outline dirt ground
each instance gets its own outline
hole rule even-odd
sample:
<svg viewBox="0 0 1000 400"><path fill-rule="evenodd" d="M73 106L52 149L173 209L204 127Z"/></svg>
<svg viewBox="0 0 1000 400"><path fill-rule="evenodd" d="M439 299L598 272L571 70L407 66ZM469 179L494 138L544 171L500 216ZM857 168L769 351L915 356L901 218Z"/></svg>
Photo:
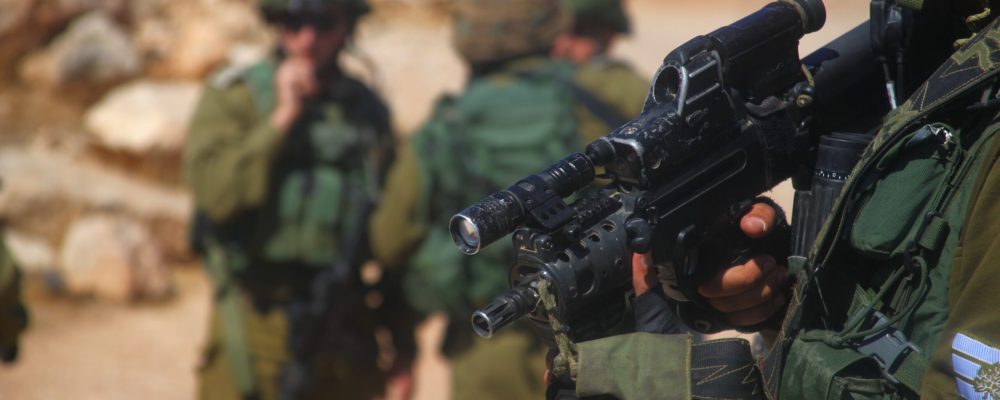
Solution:
<svg viewBox="0 0 1000 400"><path fill-rule="evenodd" d="M29 286L27 299L32 315L31 328L24 337L21 360L15 366L0 366L0 399L193 399L198 350L205 336L209 302L209 287L205 277L195 264L174 268L178 291L175 299L165 304L119 305L52 297L39 288L38 281ZM360 45L380 68L380 81L391 105L397 113L397 124L403 132L412 130L427 113L434 99L443 90L456 90L461 87L464 71L447 46L447 27L438 21L396 23L390 18L383 17L365 27ZM620 43L617 54L633 63L641 72L651 76L668 50L692 37L733 21L765 4L763 0L705 0L697 3L677 0L633 0L630 4L634 18L634 35ZM435 351L444 323L443 318L433 318L420 329L421 353L416 372L417 400L448 399L449 376L447 365ZM827 2L829 18L825 30L804 39L803 49L813 49L866 18L867 6L863 1L836 0ZM782 187L775 196L787 204L790 197L790 188Z"/></svg>

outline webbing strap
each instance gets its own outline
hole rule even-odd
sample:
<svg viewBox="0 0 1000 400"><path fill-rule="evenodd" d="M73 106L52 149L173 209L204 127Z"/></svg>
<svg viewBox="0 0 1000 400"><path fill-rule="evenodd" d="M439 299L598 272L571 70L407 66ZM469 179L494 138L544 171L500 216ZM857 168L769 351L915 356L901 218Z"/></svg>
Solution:
<svg viewBox="0 0 1000 400"><path fill-rule="evenodd" d="M691 351L691 397L696 399L765 399L765 394L760 373L748 342L743 339L723 339L692 344Z"/></svg>
<svg viewBox="0 0 1000 400"><path fill-rule="evenodd" d="M568 327L563 324L556 316L556 303L555 296L549 292L549 288L550 282L546 279L540 279L538 284L539 300L542 304L548 317L549 322L557 345L558 352L553 361L553 372L556 376L560 376L568 374L574 380L576 380L579 370L578 346L568 336Z"/></svg>
<svg viewBox="0 0 1000 400"><path fill-rule="evenodd" d="M587 109L587 111L599 119L607 126L609 130L613 130L625 124L629 120L609 104L588 90L572 82L571 87L574 98Z"/></svg>
<svg viewBox="0 0 1000 400"><path fill-rule="evenodd" d="M224 251L219 245L209 244L206 260L206 267L214 284L214 293L216 297L216 311L219 316L220 330L223 336L223 346L237 389L243 398L254 398L258 390L244 322L242 315L239 293L228 272Z"/></svg>

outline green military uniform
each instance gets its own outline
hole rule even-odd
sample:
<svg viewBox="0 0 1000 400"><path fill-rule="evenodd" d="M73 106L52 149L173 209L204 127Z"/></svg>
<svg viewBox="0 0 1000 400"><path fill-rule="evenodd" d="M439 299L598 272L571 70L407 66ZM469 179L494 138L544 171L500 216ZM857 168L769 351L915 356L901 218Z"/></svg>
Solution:
<svg viewBox="0 0 1000 400"><path fill-rule="evenodd" d="M468 321L471 312L506 290L508 262L512 250L509 245L493 246L491 258L474 258L481 263L460 267L468 259L454 248L446 231L447 221L451 213L466 202L499 188L493 181L509 180L538 168L557 154L580 147L583 139L574 122L577 113L586 110L571 108L572 93L569 87L573 74L572 66L538 57L528 57L512 61L489 75L476 78L462 98L441 100L435 115L401 152L389 175L385 199L372 219L372 247L377 259L387 265L411 264L407 288L412 303L425 312L447 311L451 319L444 351L452 363L454 397L458 399L475 398L481 399L538 398L544 394L543 376L546 347L526 328L508 330L489 340L475 338ZM494 120L479 129L495 131L494 140L515 143L506 151L494 151L501 161L508 154L509 162L524 161L528 165L508 166L504 172L492 171L487 188L480 180L460 171L447 172L447 168L472 168L452 153L477 153L477 143L468 143L463 148L453 148L466 140L435 137L431 130L454 112L474 115L488 108L498 117L506 117L505 111L519 112L503 105L505 95L522 88L537 76L552 80L563 79L563 103L545 101L528 107L540 107L539 114L564 113L561 124L545 124L550 132L515 128L523 120L529 127L538 116L528 116L506 128ZM516 146L526 139L530 148L549 146L551 155L527 156ZM448 185L454 178L464 181L464 189ZM455 273L468 274L468 277L448 278ZM516 133L531 131L521 139ZM462 134L449 131L442 134ZM477 120L473 115L466 120Z"/></svg>
<svg viewBox="0 0 1000 400"><path fill-rule="evenodd" d="M994 21L949 58L900 108L891 113L849 179L841 198L811 254L809 267L818 267L812 276L799 270L796 291L775 347L761 362L764 384L759 387L772 399L879 398L983 399L1000 397L1000 315L991 296L998 284L1000 247L1000 118L995 104L1000 63L1000 22ZM690 381L691 340L686 336L632 334L579 344L578 392L583 395L609 393L622 398L689 398L695 387L711 380ZM887 365L880 367L873 353Z"/></svg>
<svg viewBox="0 0 1000 400"><path fill-rule="evenodd" d="M374 200L393 147L388 112L381 100L364 85L336 71L329 71L320 93L306 102L304 112L287 134L278 133L268 122L275 105L274 76L279 60L270 60L245 70L218 74L205 90L192 122L184 157L185 179L193 190L196 206L203 218L205 261L216 288L217 305L201 374L200 391L202 398L275 397L278 376L289 357L289 335L293 326L292 315L311 301L313 278L347 259L360 260L366 256L365 211ZM409 319L392 315L393 310L374 310L363 304L360 290L337 307L336 327L330 328L329 338L316 349L309 397L369 398L382 392L384 381L376 361L378 351L374 334L377 326L399 324ZM412 332L405 325L393 331L401 357L413 355ZM345 286L360 288L357 263L346 272Z"/></svg>
<svg viewBox="0 0 1000 400"><path fill-rule="evenodd" d="M19 336L27 328L28 316L21 299L21 275L7 247L0 240L0 360L7 362L12 362L16 359L18 352Z"/></svg>
<svg viewBox="0 0 1000 400"><path fill-rule="evenodd" d="M475 337L468 321L471 312L506 290L511 247L498 242L482 255L470 259L459 254L447 234L447 219L461 207L520 177L545 167L546 163L601 136L640 113L646 96L647 82L622 63L601 59L577 68L540 57L521 56L491 66L490 72L474 78L462 96L440 101L432 118L402 151L388 178L386 199L372 220L373 249L378 259L387 265L410 264L407 291L412 302L426 312L446 310L451 318L444 351L451 360L453 373L453 394L456 399L543 398L546 346L525 326L515 326L488 340ZM502 59L504 54L530 54L531 41L492 33L473 35L481 25L458 18L456 43L466 59L474 63ZM454 128L448 135L433 132L455 116L486 134L474 137L469 130ZM479 170L487 179L454 169ZM468 153L474 157L470 162L454 155ZM555 32L546 27L540 35L553 36ZM537 90L537 95L523 94Z"/></svg>

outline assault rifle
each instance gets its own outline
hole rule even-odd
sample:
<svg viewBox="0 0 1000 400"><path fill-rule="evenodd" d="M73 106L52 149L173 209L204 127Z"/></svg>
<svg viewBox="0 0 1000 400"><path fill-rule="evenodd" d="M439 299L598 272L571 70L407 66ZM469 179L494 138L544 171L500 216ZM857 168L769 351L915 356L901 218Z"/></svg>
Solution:
<svg viewBox="0 0 1000 400"><path fill-rule="evenodd" d="M730 25L691 40L668 54L653 80L642 114L576 153L466 208L451 219L451 236L462 251L470 255L512 232L516 255L509 277L512 289L472 315L473 328L485 338L524 315L548 327L551 315L575 341L602 337L623 321L631 288L631 253L649 253L673 275L673 289L685 297L682 307L696 307L703 315L713 315L695 288L724 267L744 260L763 245L743 237L736 224L754 197L790 177L809 183L820 136L850 125L873 127L888 109L880 70L873 57L866 23L801 61L797 44L803 35L820 29L825 21L825 8L820 0L781 0ZM725 327L720 318L701 318L695 328L711 332ZM612 183L594 190L595 177Z"/></svg>

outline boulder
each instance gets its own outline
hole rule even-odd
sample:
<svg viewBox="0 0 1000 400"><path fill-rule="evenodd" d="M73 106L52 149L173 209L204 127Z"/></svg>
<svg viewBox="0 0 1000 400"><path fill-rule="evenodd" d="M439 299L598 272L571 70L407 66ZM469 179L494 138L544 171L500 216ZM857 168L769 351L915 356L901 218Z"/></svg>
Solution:
<svg viewBox="0 0 1000 400"><path fill-rule="evenodd" d="M73 223L64 238L59 260L59 268L66 290L72 295L93 295L98 298L121 303L140 299L161 300L171 294L172 284L170 273L164 264L160 252L146 228L136 220L125 216L105 213L98 213L85 216Z"/></svg>
<svg viewBox="0 0 1000 400"><path fill-rule="evenodd" d="M155 82L142 80L116 88L88 111L85 117L85 125L98 139L99 145L110 149L127 151L141 154L153 151L177 153L181 150L189 123L200 95L200 85L193 82Z"/></svg>
<svg viewBox="0 0 1000 400"><path fill-rule="evenodd" d="M55 267L55 253L53 247L41 238L11 230L7 230L3 236L4 243L17 265L22 271L30 273L45 273L53 271Z"/></svg>
<svg viewBox="0 0 1000 400"><path fill-rule="evenodd" d="M72 224L82 216L92 212L105 210L126 215L148 226L163 256L172 261L185 261L192 258L186 241L188 221L191 214L191 201L189 195L183 191L139 180L95 162L42 147L0 147L0 175L4 185L0 192L0 218L4 219L10 229L42 239L51 246L59 244Z"/></svg>
<svg viewBox="0 0 1000 400"><path fill-rule="evenodd" d="M54 88L70 83L84 82L99 83L113 82L137 75L142 71L142 61L128 34L104 10L95 10L78 18L46 48L29 55L20 66L20 78L32 86Z"/></svg>
<svg viewBox="0 0 1000 400"><path fill-rule="evenodd" d="M135 21L136 39L141 52L151 61L151 70L157 77L175 79L202 79L214 69L227 61L227 56L231 48L238 45L270 48L272 41L269 31L259 16L253 1L203 1L174 2L165 6L162 13Z"/></svg>

